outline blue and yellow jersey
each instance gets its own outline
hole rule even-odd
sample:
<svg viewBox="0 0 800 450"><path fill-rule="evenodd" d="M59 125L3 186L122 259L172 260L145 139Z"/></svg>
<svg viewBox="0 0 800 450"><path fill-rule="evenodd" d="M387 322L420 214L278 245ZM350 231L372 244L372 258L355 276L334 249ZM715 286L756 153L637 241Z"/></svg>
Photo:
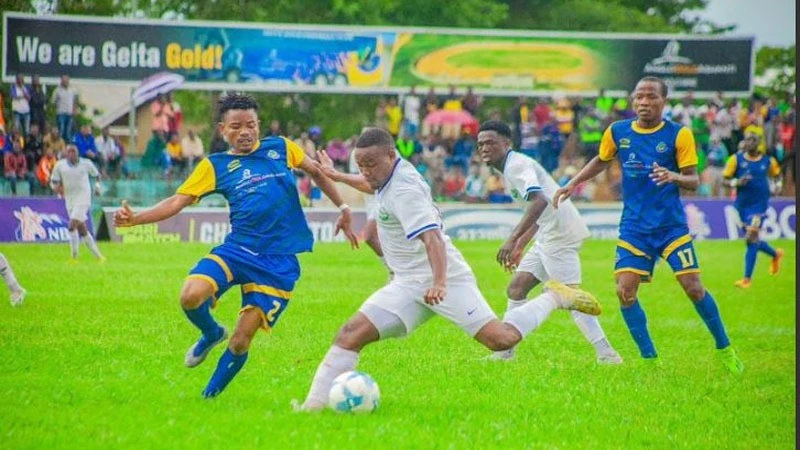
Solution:
<svg viewBox="0 0 800 450"><path fill-rule="evenodd" d="M736 188L736 195L735 206L740 213L751 214L762 214L766 213L770 196L769 177L777 177L780 173L780 167L776 159L762 155L752 158L744 152L739 152L729 157L723 172L724 178L741 178L748 175L752 178L747 183Z"/></svg>
<svg viewBox="0 0 800 450"><path fill-rule="evenodd" d="M300 204L295 178L291 169L299 166L305 157L303 150L292 142L282 137L269 137L259 141L256 148L249 154L235 154L230 152L211 154L200 162L185 182L178 188L177 193L201 197L214 193L222 194L229 203L231 231L224 242L241 246L254 253L275 255L294 254L312 250L313 237Z"/></svg>
<svg viewBox="0 0 800 450"><path fill-rule="evenodd" d="M631 231L646 232L657 231L680 226L686 227L686 218L680 198L678 185L673 184L658 186L649 177L655 163L677 173L683 168L697 165L698 161L694 138L690 129L671 121L663 121L657 127L650 129L643 129L637 126L634 118L613 123L604 131L598 155L602 161L609 161L615 157L619 158L622 174L623 211L620 226L620 232Z"/></svg>

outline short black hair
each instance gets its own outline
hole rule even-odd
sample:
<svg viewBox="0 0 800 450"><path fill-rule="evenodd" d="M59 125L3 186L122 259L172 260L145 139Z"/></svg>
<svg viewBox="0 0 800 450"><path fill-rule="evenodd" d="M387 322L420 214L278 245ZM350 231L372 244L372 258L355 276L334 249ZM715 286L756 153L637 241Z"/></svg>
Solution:
<svg viewBox="0 0 800 450"><path fill-rule="evenodd" d="M258 104L252 96L241 93L232 93L225 96L220 100L218 108L218 116L220 121L223 121L226 113L231 110L251 110L258 111Z"/></svg>
<svg viewBox="0 0 800 450"><path fill-rule="evenodd" d="M659 84L661 89L660 88L662 97L666 98L668 95L668 87L664 80L658 77L652 76L647 76L640 79L637 84L644 82L654 82Z"/></svg>
<svg viewBox="0 0 800 450"><path fill-rule="evenodd" d="M395 144L394 140L389 132L384 129L375 127L370 127L363 130L361 134L358 138L355 145L356 148L365 148L374 146L394 148Z"/></svg>
<svg viewBox="0 0 800 450"><path fill-rule="evenodd" d="M499 135L504 137L508 139L512 139L512 135L510 127L505 123L501 121L493 120L482 123L480 127L479 132L488 131L494 131Z"/></svg>

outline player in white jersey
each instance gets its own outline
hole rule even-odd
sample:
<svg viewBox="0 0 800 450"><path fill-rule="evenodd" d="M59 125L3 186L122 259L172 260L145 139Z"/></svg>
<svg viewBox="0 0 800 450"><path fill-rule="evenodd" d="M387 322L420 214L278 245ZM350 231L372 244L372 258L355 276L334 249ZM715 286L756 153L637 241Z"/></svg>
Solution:
<svg viewBox="0 0 800 450"><path fill-rule="evenodd" d="M1 252L0 254L0 274L10 291L10 302L12 306L17 306L21 305L27 293L27 291L19 284L7 259Z"/></svg>
<svg viewBox="0 0 800 450"><path fill-rule="evenodd" d="M550 174L535 160L511 149L511 130L505 123L498 121L489 121L482 124L479 130L477 145L480 157L489 166L502 173L506 183L506 190L516 201L526 206L523 216L497 254L497 262L510 271L517 270L507 288L509 311L526 304L529 292L541 282L552 280L577 288L581 281L580 246L590 235L575 206L569 201L556 211L549 202L559 187ZM602 364L621 364L623 360L610 344L596 317L577 311L571 311L574 322L596 351L597 361ZM495 359L511 359L514 355L514 348L491 355ZM523 250L535 235L536 239L534 244L521 259Z"/></svg>
<svg viewBox="0 0 800 450"><path fill-rule="evenodd" d="M71 257L70 262L77 262L80 237L94 255L102 262L106 259L101 253L85 223L88 219L88 214L91 206L92 192L90 177L99 179L95 184L95 193L99 195L100 187L99 182L100 174L96 166L88 159L79 157L77 147L69 143L66 147L66 157L58 161L52 171L50 181L51 187L61 196L65 199L66 206L70 221L68 227L70 234Z"/></svg>
<svg viewBox="0 0 800 450"><path fill-rule="evenodd" d="M351 319L342 327L317 370L305 402L295 408L305 411L322 409L327 403L331 383L336 376L355 368L361 349L371 343L383 339L407 335L434 315L440 315L461 328L468 334L491 350L497 351L510 349L536 328L556 309L578 309L588 313L600 314L599 305L591 294L554 282L547 284L549 290L525 305L507 312L502 322L498 319L478 289L472 270L444 233L440 213L432 199L429 187L413 166L396 155L392 136L384 129L370 128L363 132L356 143L356 157L362 176L376 193L378 203L377 220L379 237L388 265L396 274L391 282L370 296Z"/></svg>

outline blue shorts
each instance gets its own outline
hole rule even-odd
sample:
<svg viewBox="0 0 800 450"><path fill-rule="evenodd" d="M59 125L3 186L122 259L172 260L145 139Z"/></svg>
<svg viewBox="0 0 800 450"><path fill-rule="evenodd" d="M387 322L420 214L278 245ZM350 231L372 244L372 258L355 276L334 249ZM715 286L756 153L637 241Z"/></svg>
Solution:
<svg viewBox="0 0 800 450"><path fill-rule="evenodd" d="M258 255L235 244L223 244L211 250L209 255L200 260L190 272L188 278L205 280L214 287L213 304L233 285L241 285L242 307L240 314L249 309L259 310L263 321L262 328L267 332L273 327L287 306L294 286L300 275L300 267L296 255Z"/></svg>
<svg viewBox="0 0 800 450"><path fill-rule="evenodd" d="M700 271L699 265L691 236L686 227L680 227L663 232L656 235L650 233L628 232L621 232L616 250L615 267L615 274L623 272L632 272L640 275L642 282L648 282L652 280L654 267L659 257L664 259L670 266L676 276L688 273L696 273Z"/></svg>
<svg viewBox="0 0 800 450"><path fill-rule="evenodd" d="M759 231L763 224L763 220L766 216L766 213L764 211L754 212L752 210L748 210L736 209L739 215L740 221L740 227L746 232L751 228Z"/></svg>

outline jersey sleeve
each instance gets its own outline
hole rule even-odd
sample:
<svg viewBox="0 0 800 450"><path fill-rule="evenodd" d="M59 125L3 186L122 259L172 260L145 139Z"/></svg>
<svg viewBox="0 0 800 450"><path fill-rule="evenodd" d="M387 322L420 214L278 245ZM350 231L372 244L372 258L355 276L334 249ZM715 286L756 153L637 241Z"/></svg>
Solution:
<svg viewBox="0 0 800 450"><path fill-rule="evenodd" d="M776 177L780 175L781 171L780 165L774 157L770 157L770 166L769 173L770 177Z"/></svg>
<svg viewBox="0 0 800 450"><path fill-rule="evenodd" d="M613 137L610 126L606 128L606 129L602 137L599 149L599 156L600 160L605 161L609 161L615 158L617 153L617 149Z"/></svg>
<svg viewBox="0 0 800 450"><path fill-rule="evenodd" d="M532 162L527 158L514 158L510 167L508 167L504 174L508 184L514 189L516 189L526 201L531 193L542 191L542 186L539 180Z"/></svg>
<svg viewBox="0 0 800 450"><path fill-rule="evenodd" d="M681 168L692 166L696 166L698 163L697 151L694 137L692 131L686 127L682 127L677 134L675 145L676 151L676 159L678 167Z"/></svg>
<svg viewBox="0 0 800 450"><path fill-rule="evenodd" d="M727 161L723 170L723 178L733 178L736 172L737 168L737 158L736 154L729 156Z"/></svg>
<svg viewBox="0 0 800 450"><path fill-rule="evenodd" d="M207 157L200 161L191 174L177 190L176 193L181 194L194 196L199 198L216 190L216 181L214 168Z"/></svg>
<svg viewBox="0 0 800 450"><path fill-rule="evenodd" d="M306 156L304 151L299 145L292 141L284 137L282 139L284 140L286 145L287 161L288 167L293 168L297 168L302 163Z"/></svg>
<svg viewBox="0 0 800 450"><path fill-rule="evenodd" d="M421 190L409 189L404 189L397 192L392 200L394 212L404 231L408 240L414 239L426 231L441 227L441 220L439 212L429 195Z"/></svg>
<svg viewBox="0 0 800 450"><path fill-rule="evenodd" d="M87 166L87 170L90 177L96 178L100 176L100 175L99 171L94 163L90 161L86 161Z"/></svg>

